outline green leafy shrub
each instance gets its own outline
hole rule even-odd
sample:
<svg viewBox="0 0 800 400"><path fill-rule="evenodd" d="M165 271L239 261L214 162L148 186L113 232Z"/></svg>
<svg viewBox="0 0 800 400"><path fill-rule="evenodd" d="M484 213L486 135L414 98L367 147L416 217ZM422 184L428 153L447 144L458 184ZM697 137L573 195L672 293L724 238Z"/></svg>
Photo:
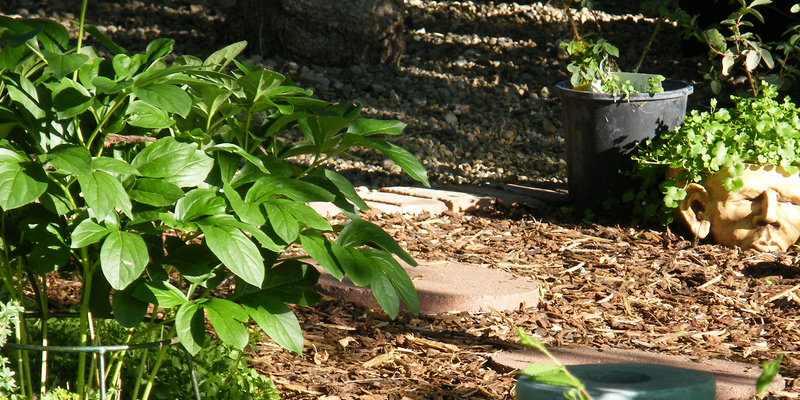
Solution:
<svg viewBox="0 0 800 400"><path fill-rule="evenodd" d="M679 8L674 14L674 19L683 30L686 37L695 39L708 47L708 62L703 71L703 77L709 80L713 93L718 95L725 89L744 97L761 97L759 82L766 81L782 90L789 89L800 75L800 24L794 24L784 31L779 41L773 42L766 42L757 33L756 25L769 25L776 22L766 20L761 11L772 4L773 0L737 0L738 7L724 19L709 26L700 26L697 21L699 16L690 15ZM800 11L800 4L794 4L789 11L794 14ZM738 83L737 77L744 77L745 86Z"/></svg>
<svg viewBox="0 0 800 400"><path fill-rule="evenodd" d="M73 43L65 27L50 20L18 20L0 16L0 219L0 277L5 295L42 314L42 339L47 341L47 274L56 271L72 273L82 282L77 335L79 345L107 343L92 333L99 320L111 314L117 323L130 331L121 345L146 340L156 329L176 338L193 355L207 345L205 326L206 319L223 342L239 350L247 346L251 321L278 344L299 354L303 348L302 330L287 303L309 307L321 297L312 288L320 273L302 258L284 256L289 247L299 247L338 280L347 275L356 285L370 286L380 305L394 318L402 300L416 313L420 303L411 281L394 257L415 265L414 261L384 230L360 218L359 212L368 208L345 177L321 166L331 157L346 156L352 147L368 147L382 152L417 180L427 185L426 171L413 155L380 137L403 133L403 122L362 118L358 105L321 102L282 75L235 60L246 44L237 42L202 59L189 55L172 56L173 40L155 39L142 54L129 54L91 26L85 27L99 47ZM349 219L334 226L308 206L308 202L328 202L337 205ZM86 375L93 365L80 355L75 387L81 398L94 391ZM24 396L34 393L27 353L18 374ZM149 396L159 361L148 376L143 398ZM16 342L29 343L27 324L21 324ZM24 295L29 289L40 296L33 303ZM303 164L292 160L302 155L312 161Z"/></svg>
<svg viewBox="0 0 800 400"><path fill-rule="evenodd" d="M686 196L686 187L691 183L701 183L710 175L725 169L730 175L723 181L727 190L735 191L742 187L741 175L747 164L778 165L790 174L800 173L800 109L787 97L779 101L776 86L767 85L762 90L762 96L754 98L743 98L732 96L736 109L718 108L716 100L712 99L710 111L694 110L684 118L683 124L674 130L647 141L634 157L636 164L636 173L643 178L644 185L641 191L635 195L637 210L648 216L660 216L667 223L672 221L671 213ZM674 172L667 177L668 168ZM653 194L657 185L659 194Z"/></svg>

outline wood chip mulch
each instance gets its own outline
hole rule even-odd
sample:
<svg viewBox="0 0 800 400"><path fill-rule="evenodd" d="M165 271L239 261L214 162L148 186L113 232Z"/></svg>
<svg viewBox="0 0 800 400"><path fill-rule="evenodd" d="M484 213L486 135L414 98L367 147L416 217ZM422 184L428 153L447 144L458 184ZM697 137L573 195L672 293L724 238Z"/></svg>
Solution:
<svg viewBox="0 0 800 400"><path fill-rule="evenodd" d="M611 222L553 222L553 211L506 209L483 215L457 214L406 216L370 213L367 218L383 227L417 259L453 261L485 265L536 281L541 285L540 307L509 312L464 313L433 316L402 316L392 321L381 312L328 298L313 308L296 308L306 334L306 346L303 355L292 354L267 341L257 346L253 361L256 368L273 377L285 398L312 399L513 399L514 374L495 372L488 361L493 353L520 347L514 331L520 326L550 346L581 346L632 349L687 356L692 359L722 358L757 365L784 355L780 372L786 380L786 390L772 398L800 399L800 361L798 357L800 309L800 254L796 247L783 254L761 254L709 244L697 244L664 230L625 227Z"/></svg>

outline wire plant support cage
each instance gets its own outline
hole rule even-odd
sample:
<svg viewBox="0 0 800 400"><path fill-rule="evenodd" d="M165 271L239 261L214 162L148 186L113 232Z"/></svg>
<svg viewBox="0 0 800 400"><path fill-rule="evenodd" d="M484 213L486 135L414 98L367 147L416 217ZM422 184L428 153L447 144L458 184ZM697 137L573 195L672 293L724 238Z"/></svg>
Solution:
<svg viewBox="0 0 800 400"><path fill-rule="evenodd" d="M0 349L8 349L20 351L47 353L51 352L58 353L89 353L95 355L97 362L97 370L99 385L99 400L106 400L107 389L106 382L106 364L105 359L106 353L134 351L148 349L156 349L168 346L180 344L180 340L174 336L173 338L158 341L126 345L86 346L42 345L33 344L5 343ZM191 354L183 348L186 358L190 374L192 387L196 400L202 400ZM46 315L48 319L71 318L78 318L78 313L54 313ZM35 319L41 319L43 315L36 313L26 313L24 318Z"/></svg>

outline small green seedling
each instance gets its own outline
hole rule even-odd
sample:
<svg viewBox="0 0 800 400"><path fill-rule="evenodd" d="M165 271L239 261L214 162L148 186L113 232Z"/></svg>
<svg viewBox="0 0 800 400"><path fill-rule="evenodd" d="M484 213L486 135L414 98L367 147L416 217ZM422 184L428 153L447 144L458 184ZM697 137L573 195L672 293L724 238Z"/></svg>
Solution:
<svg viewBox="0 0 800 400"><path fill-rule="evenodd" d="M570 400L592 400L591 396L587 392L583 383L568 371L566 367L557 360L547 349L543 343L537 339L524 333L523 328L518 328L516 332L522 344L533 348L541 352L551 360L554 364L538 363L530 364L517 373L527 375L529 379L546 384L560 386L572 387L572 389L564 393L564 398Z"/></svg>
<svg viewBox="0 0 800 400"><path fill-rule="evenodd" d="M775 361L769 362L763 362L762 367L762 373L757 380L756 385L756 397L760 399L764 398L770 385L778 373L780 365L783 359L783 355L781 353Z"/></svg>

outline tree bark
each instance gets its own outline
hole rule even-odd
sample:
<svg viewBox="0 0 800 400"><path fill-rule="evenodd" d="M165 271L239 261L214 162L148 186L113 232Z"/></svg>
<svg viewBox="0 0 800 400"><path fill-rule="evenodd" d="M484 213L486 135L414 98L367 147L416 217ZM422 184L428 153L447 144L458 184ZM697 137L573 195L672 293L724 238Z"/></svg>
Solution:
<svg viewBox="0 0 800 400"><path fill-rule="evenodd" d="M237 0L226 17L226 29L221 35L226 42L247 40L251 50L258 49L264 55L277 54L292 60L326 66L346 66L362 63L373 64L378 63L397 64L405 49L403 34L403 24L404 4L402 0Z"/></svg>

